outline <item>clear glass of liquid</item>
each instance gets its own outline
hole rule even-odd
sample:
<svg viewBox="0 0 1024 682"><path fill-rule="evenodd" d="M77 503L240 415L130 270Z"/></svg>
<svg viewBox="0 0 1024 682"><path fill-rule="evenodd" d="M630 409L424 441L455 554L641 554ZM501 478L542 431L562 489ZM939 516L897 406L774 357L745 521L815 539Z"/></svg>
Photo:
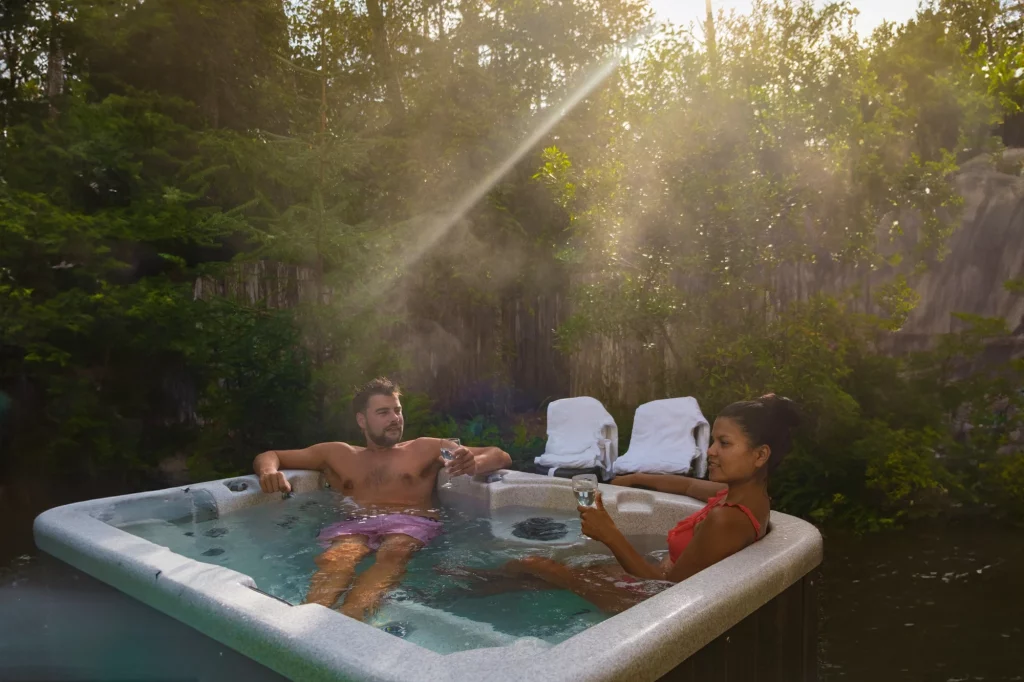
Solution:
<svg viewBox="0 0 1024 682"><path fill-rule="evenodd" d="M455 451L461 447L461 443L459 439L455 438L444 438L446 439L441 439L440 448L442 458L445 462L449 462L453 460ZM451 477L449 477L448 481L441 486L443 488L448 489L452 488Z"/></svg>
<svg viewBox="0 0 1024 682"><path fill-rule="evenodd" d="M595 504L598 487L598 483L597 476L593 474L583 474L572 477L572 488L578 504L582 506L591 507ZM581 530L580 537L582 538L586 537Z"/></svg>

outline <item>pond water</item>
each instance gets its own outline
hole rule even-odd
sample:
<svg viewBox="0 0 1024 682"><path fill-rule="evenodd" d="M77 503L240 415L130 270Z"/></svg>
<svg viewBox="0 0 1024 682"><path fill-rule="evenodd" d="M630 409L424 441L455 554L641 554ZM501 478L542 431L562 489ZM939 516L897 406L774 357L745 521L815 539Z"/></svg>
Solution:
<svg viewBox="0 0 1024 682"><path fill-rule="evenodd" d="M862 536L827 534L821 584L820 677L824 682L968 682L1024 681L1024 533L1020 529L975 523L922 524L909 529ZM279 680L279 676L181 624L34 550L28 523L44 507L37 497L30 510L7 507L5 540L0 549L0 680L121 680L220 679Z"/></svg>
<svg viewBox="0 0 1024 682"><path fill-rule="evenodd" d="M964 682L969 681L1004 682L1024 680L1024 531L1018 529L973 522L934 524L860 537L830 533L825 539L825 561L822 568L821 613L821 679L827 682L910 681Z"/></svg>

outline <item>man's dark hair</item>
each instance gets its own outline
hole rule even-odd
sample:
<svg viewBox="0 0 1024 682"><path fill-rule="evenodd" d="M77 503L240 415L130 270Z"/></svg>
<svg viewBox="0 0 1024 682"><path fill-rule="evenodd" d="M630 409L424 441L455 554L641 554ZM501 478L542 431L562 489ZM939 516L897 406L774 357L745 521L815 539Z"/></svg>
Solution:
<svg viewBox="0 0 1024 682"><path fill-rule="evenodd" d="M353 412L357 414L362 413L366 411L371 397L375 395L394 396L401 396L400 388L386 377L377 377L364 385L356 392L353 398Z"/></svg>

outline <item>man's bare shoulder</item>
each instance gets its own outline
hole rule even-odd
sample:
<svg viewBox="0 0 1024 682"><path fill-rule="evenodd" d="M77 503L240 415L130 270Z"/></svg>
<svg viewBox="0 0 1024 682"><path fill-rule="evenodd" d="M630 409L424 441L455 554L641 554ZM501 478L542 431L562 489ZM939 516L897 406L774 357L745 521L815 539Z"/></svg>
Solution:
<svg viewBox="0 0 1024 682"><path fill-rule="evenodd" d="M318 447L322 447L331 452L336 452L351 453L363 449L344 442L336 441L331 442L324 442L319 444Z"/></svg>
<svg viewBox="0 0 1024 682"><path fill-rule="evenodd" d="M429 456L438 456L440 449L440 439L431 437L420 437L403 443L399 446L416 455Z"/></svg>
<svg viewBox="0 0 1024 682"><path fill-rule="evenodd" d="M314 446L322 450L326 460L330 463L335 460L343 459L347 459L363 449L344 442L337 441L335 442L324 442Z"/></svg>
<svg viewBox="0 0 1024 682"><path fill-rule="evenodd" d="M365 449L343 442L323 442L317 446L323 449L323 460L326 469L331 469L337 474L343 476L348 475L354 468L359 466L357 457L358 453Z"/></svg>

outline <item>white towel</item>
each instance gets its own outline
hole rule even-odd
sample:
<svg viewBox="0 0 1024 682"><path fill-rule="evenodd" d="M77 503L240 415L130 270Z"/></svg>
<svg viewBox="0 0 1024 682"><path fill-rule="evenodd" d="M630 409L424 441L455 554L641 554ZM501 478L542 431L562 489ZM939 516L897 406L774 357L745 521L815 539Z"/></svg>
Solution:
<svg viewBox="0 0 1024 682"><path fill-rule="evenodd" d="M707 454L710 437L710 425L701 412L696 399L687 397L652 401L639 406L636 411L629 448L614 464L614 474L619 475L641 472L646 473L685 474L701 478L706 474Z"/></svg>
<svg viewBox="0 0 1024 682"><path fill-rule="evenodd" d="M549 404L547 414L547 442L544 454L534 460L540 466L555 468L589 468L598 467L610 472L617 454L617 429L614 420L598 399L590 397L577 397L553 401ZM609 437L605 438L605 428L608 427Z"/></svg>

